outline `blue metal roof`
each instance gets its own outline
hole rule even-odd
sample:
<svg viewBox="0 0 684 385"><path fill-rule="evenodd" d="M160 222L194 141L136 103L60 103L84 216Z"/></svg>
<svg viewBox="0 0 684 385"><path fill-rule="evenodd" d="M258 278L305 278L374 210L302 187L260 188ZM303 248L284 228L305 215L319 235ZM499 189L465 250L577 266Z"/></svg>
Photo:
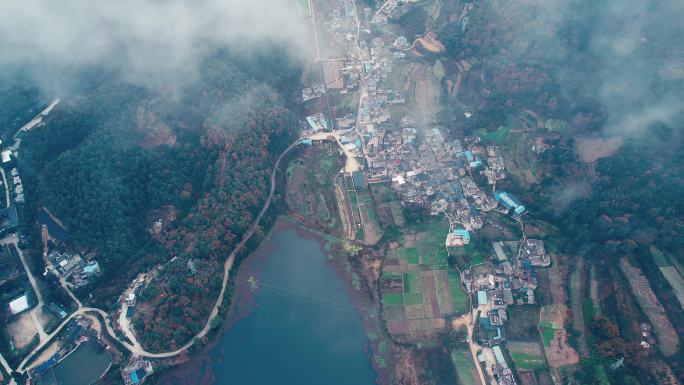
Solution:
<svg viewBox="0 0 684 385"><path fill-rule="evenodd" d="M484 305L488 303L488 300L486 291L482 290L481 290L477 292L478 302L479 305Z"/></svg>

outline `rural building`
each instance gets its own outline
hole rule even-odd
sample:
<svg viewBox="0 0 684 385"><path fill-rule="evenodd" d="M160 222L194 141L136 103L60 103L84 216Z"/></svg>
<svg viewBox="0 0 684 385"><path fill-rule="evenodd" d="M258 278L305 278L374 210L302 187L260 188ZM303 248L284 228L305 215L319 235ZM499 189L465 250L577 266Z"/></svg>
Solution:
<svg viewBox="0 0 684 385"><path fill-rule="evenodd" d="M146 375L147 374L144 367L143 369L142 367L130 373L130 379L132 384L137 384L142 382Z"/></svg>
<svg viewBox="0 0 684 385"><path fill-rule="evenodd" d="M9 307L10 311L13 315L18 314L30 308L30 297L28 292L21 296L9 302Z"/></svg>
<svg viewBox="0 0 684 385"><path fill-rule="evenodd" d="M498 364L505 365L506 365L506 362L500 346L499 347L498 345L493 347L493 351Z"/></svg>
<svg viewBox="0 0 684 385"><path fill-rule="evenodd" d="M328 126L327 121L325 117L322 113L320 113L305 117L310 128L313 132L324 131L328 131Z"/></svg>
<svg viewBox="0 0 684 385"><path fill-rule="evenodd" d="M477 293L478 303L479 306L487 305L488 303L488 301L487 292L483 290L479 290Z"/></svg>
<svg viewBox="0 0 684 385"><path fill-rule="evenodd" d="M2 160L2 163L5 164L11 162L11 151L9 150L5 150L0 153L0 156Z"/></svg>
<svg viewBox="0 0 684 385"><path fill-rule="evenodd" d="M352 173L352 178L355 190L362 190L366 188L366 184L363 172L362 172L358 170L353 172Z"/></svg>
<svg viewBox="0 0 684 385"><path fill-rule="evenodd" d="M59 305L55 303L51 303L49 306L49 310L61 319L64 319L68 315L66 311Z"/></svg>
<svg viewBox="0 0 684 385"><path fill-rule="evenodd" d="M507 257L503 249L503 243L499 241L500 242L493 242L492 245L493 248L496 256L499 261L503 262L507 261Z"/></svg>
<svg viewBox="0 0 684 385"><path fill-rule="evenodd" d="M6 234L6 233L14 231L18 227L19 223L18 215L17 210L15 206L10 206L10 207L0 210L0 235Z"/></svg>
<svg viewBox="0 0 684 385"><path fill-rule="evenodd" d="M88 275L94 275L99 273L100 269L99 265L97 261L93 261L83 267L83 272Z"/></svg>
<svg viewBox="0 0 684 385"><path fill-rule="evenodd" d="M521 204L517 198L511 194L500 190L494 191L494 196L496 200L509 210L513 210L515 216L520 215L525 212L525 207Z"/></svg>
<svg viewBox="0 0 684 385"><path fill-rule="evenodd" d="M451 232L447 234L446 245L448 247L453 247L462 246L466 245L470 243L470 235L467 229L456 229Z"/></svg>
<svg viewBox="0 0 684 385"><path fill-rule="evenodd" d="M544 244L543 240L531 239L527 239L524 244L524 248L523 249L525 253L524 255L530 259L532 266L539 266L546 267L550 265L551 261L550 256L545 253Z"/></svg>

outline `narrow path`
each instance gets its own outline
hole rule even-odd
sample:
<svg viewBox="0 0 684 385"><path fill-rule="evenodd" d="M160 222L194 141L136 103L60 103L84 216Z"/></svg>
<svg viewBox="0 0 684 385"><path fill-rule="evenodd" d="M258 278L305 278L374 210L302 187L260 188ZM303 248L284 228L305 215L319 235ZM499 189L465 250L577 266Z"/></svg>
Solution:
<svg viewBox="0 0 684 385"><path fill-rule="evenodd" d="M315 55L315 62L321 60L320 52L320 48L318 34L318 30L316 20L316 16L314 0L308 0L311 15L311 19L313 31L315 47L316 50Z"/></svg>

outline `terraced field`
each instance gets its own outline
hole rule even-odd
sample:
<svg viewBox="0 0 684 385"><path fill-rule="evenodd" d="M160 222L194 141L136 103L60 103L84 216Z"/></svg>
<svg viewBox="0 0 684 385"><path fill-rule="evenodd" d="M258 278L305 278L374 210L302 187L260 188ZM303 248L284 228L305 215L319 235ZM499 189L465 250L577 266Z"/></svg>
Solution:
<svg viewBox="0 0 684 385"><path fill-rule="evenodd" d="M670 285L681 306L684 308L684 280L683 276L684 272L682 266L678 264L675 260L671 258L662 252L655 246L651 246L650 251L656 264L663 275Z"/></svg>
<svg viewBox="0 0 684 385"><path fill-rule="evenodd" d="M672 355L676 353L679 348L681 343L679 338L661 303L655 295L646 277L642 274L641 270L632 266L625 257L620 262L620 267L630 284L633 293L639 305L649 319L654 328L660 350L666 355Z"/></svg>

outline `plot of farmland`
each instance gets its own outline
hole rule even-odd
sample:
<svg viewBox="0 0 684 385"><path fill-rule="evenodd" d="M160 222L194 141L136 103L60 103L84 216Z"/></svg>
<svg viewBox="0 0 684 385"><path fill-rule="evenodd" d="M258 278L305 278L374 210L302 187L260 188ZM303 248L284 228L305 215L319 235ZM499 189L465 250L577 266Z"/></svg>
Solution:
<svg viewBox="0 0 684 385"><path fill-rule="evenodd" d="M651 246L650 250L655 263L672 288L675 295L680 303L681 306L684 307L684 279L682 276L682 271L672 263L675 262L668 256L666 255L655 246Z"/></svg>
<svg viewBox="0 0 684 385"><path fill-rule="evenodd" d="M517 369L522 370L534 370L543 368L545 365L542 349L538 342L509 341L506 345L515 364Z"/></svg>
<svg viewBox="0 0 684 385"><path fill-rule="evenodd" d="M384 294L382 297L383 304L387 306L394 305L402 305L403 303L403 295L401 294Z"/></svg>
<svg viewBox="0 0 684 385"><path fill-rule="evenodd" d="M451 359L456 369L458 380L458 384L467 385L477 385L476 379L477 375L475 365L472 360L470 352L464 349L456 349L451 352Z"/></svg>
<svg viewBox="0 0 684 385"><path fill-rule="evenodd" d="M413 292L420 292L420 278L418 272L407 272L403 274L403 280L404 292L405 294Z"/></svg>
<svg viewBox="0 0 684 385"><path fill-rule="evenodd" d="M448 274L449 288L453 305L453 309L455 313L459 314L463 314L469 310L469 297L462 288L459 274L455 272L449 272Z"/></svg>
<svg viewBox="0 0 684 385"><path fill-rule="evenodd" d="M448 271L447 254L444 245L444 237L449 227L445 220L428 224L423 224L416 233L406 233L402 238L403 247L388 251L383 268L380 284L385 308L384 315L390 332L394 334L406 334L405 338L427 340L433 337L435 332L445 327L445 316L453 314L462 314L468 311L469 300L461 287L459 274ZM400 306L404 311L399 311Z"/></svg>
<svg viewBox="0 0 684 385"><path fill-rule="evenodd" d="M660 350L666 355L672 355L677 352L680 346L680 340L662 305L652 290L648 281L642 273L640 269L633 267L626 258L622 258L620 264L621 268L629 282L633 293L639 305L649 319L654 328L659 345Z"/></svg>
<svg viewBox="0 0 684 385"><path fill-rule="evenodd" d="M579 356L575 349L568 344L568 338L566 330L564 326L566 320L568 308L564 303L557 303L542 307L540 315L540 319L539 328L547 361L550 367L556 368L579 363Z"/></svg>
<svg viewBox="0 0 684 385"><path fill-rule="evenodd" d="M494 143L500 145L504 143L509 134L511 127L509 126L499 126L496 131L488 133L481 133L480 136L482 141L486 143Z"/></svg>
<svg viewBox="0 0 684 385"><path fill-rule="evenodd" d="M545 347L550 347L554 337L555 331L552 322L545 320L540 322L539 326L542 339L542 341Z"/></svg>
<svg viewBox="0 0 684 385"><path fill-rule="evenodd" d="M417 249L414 247L409 247L405 248L402 248L397 250L397 254L398 258L403 259L404 259L410 264L418 264L419 262L418 254L417 253Z"/></svg>
<svg viewBox="0 0 684 385"><path fill-rule="evenodd" d="M684 280L677 269L673 266L664 266L659 268L661 272L668 282L672 288L675 295L683 308L684 306Z"/></svg>

